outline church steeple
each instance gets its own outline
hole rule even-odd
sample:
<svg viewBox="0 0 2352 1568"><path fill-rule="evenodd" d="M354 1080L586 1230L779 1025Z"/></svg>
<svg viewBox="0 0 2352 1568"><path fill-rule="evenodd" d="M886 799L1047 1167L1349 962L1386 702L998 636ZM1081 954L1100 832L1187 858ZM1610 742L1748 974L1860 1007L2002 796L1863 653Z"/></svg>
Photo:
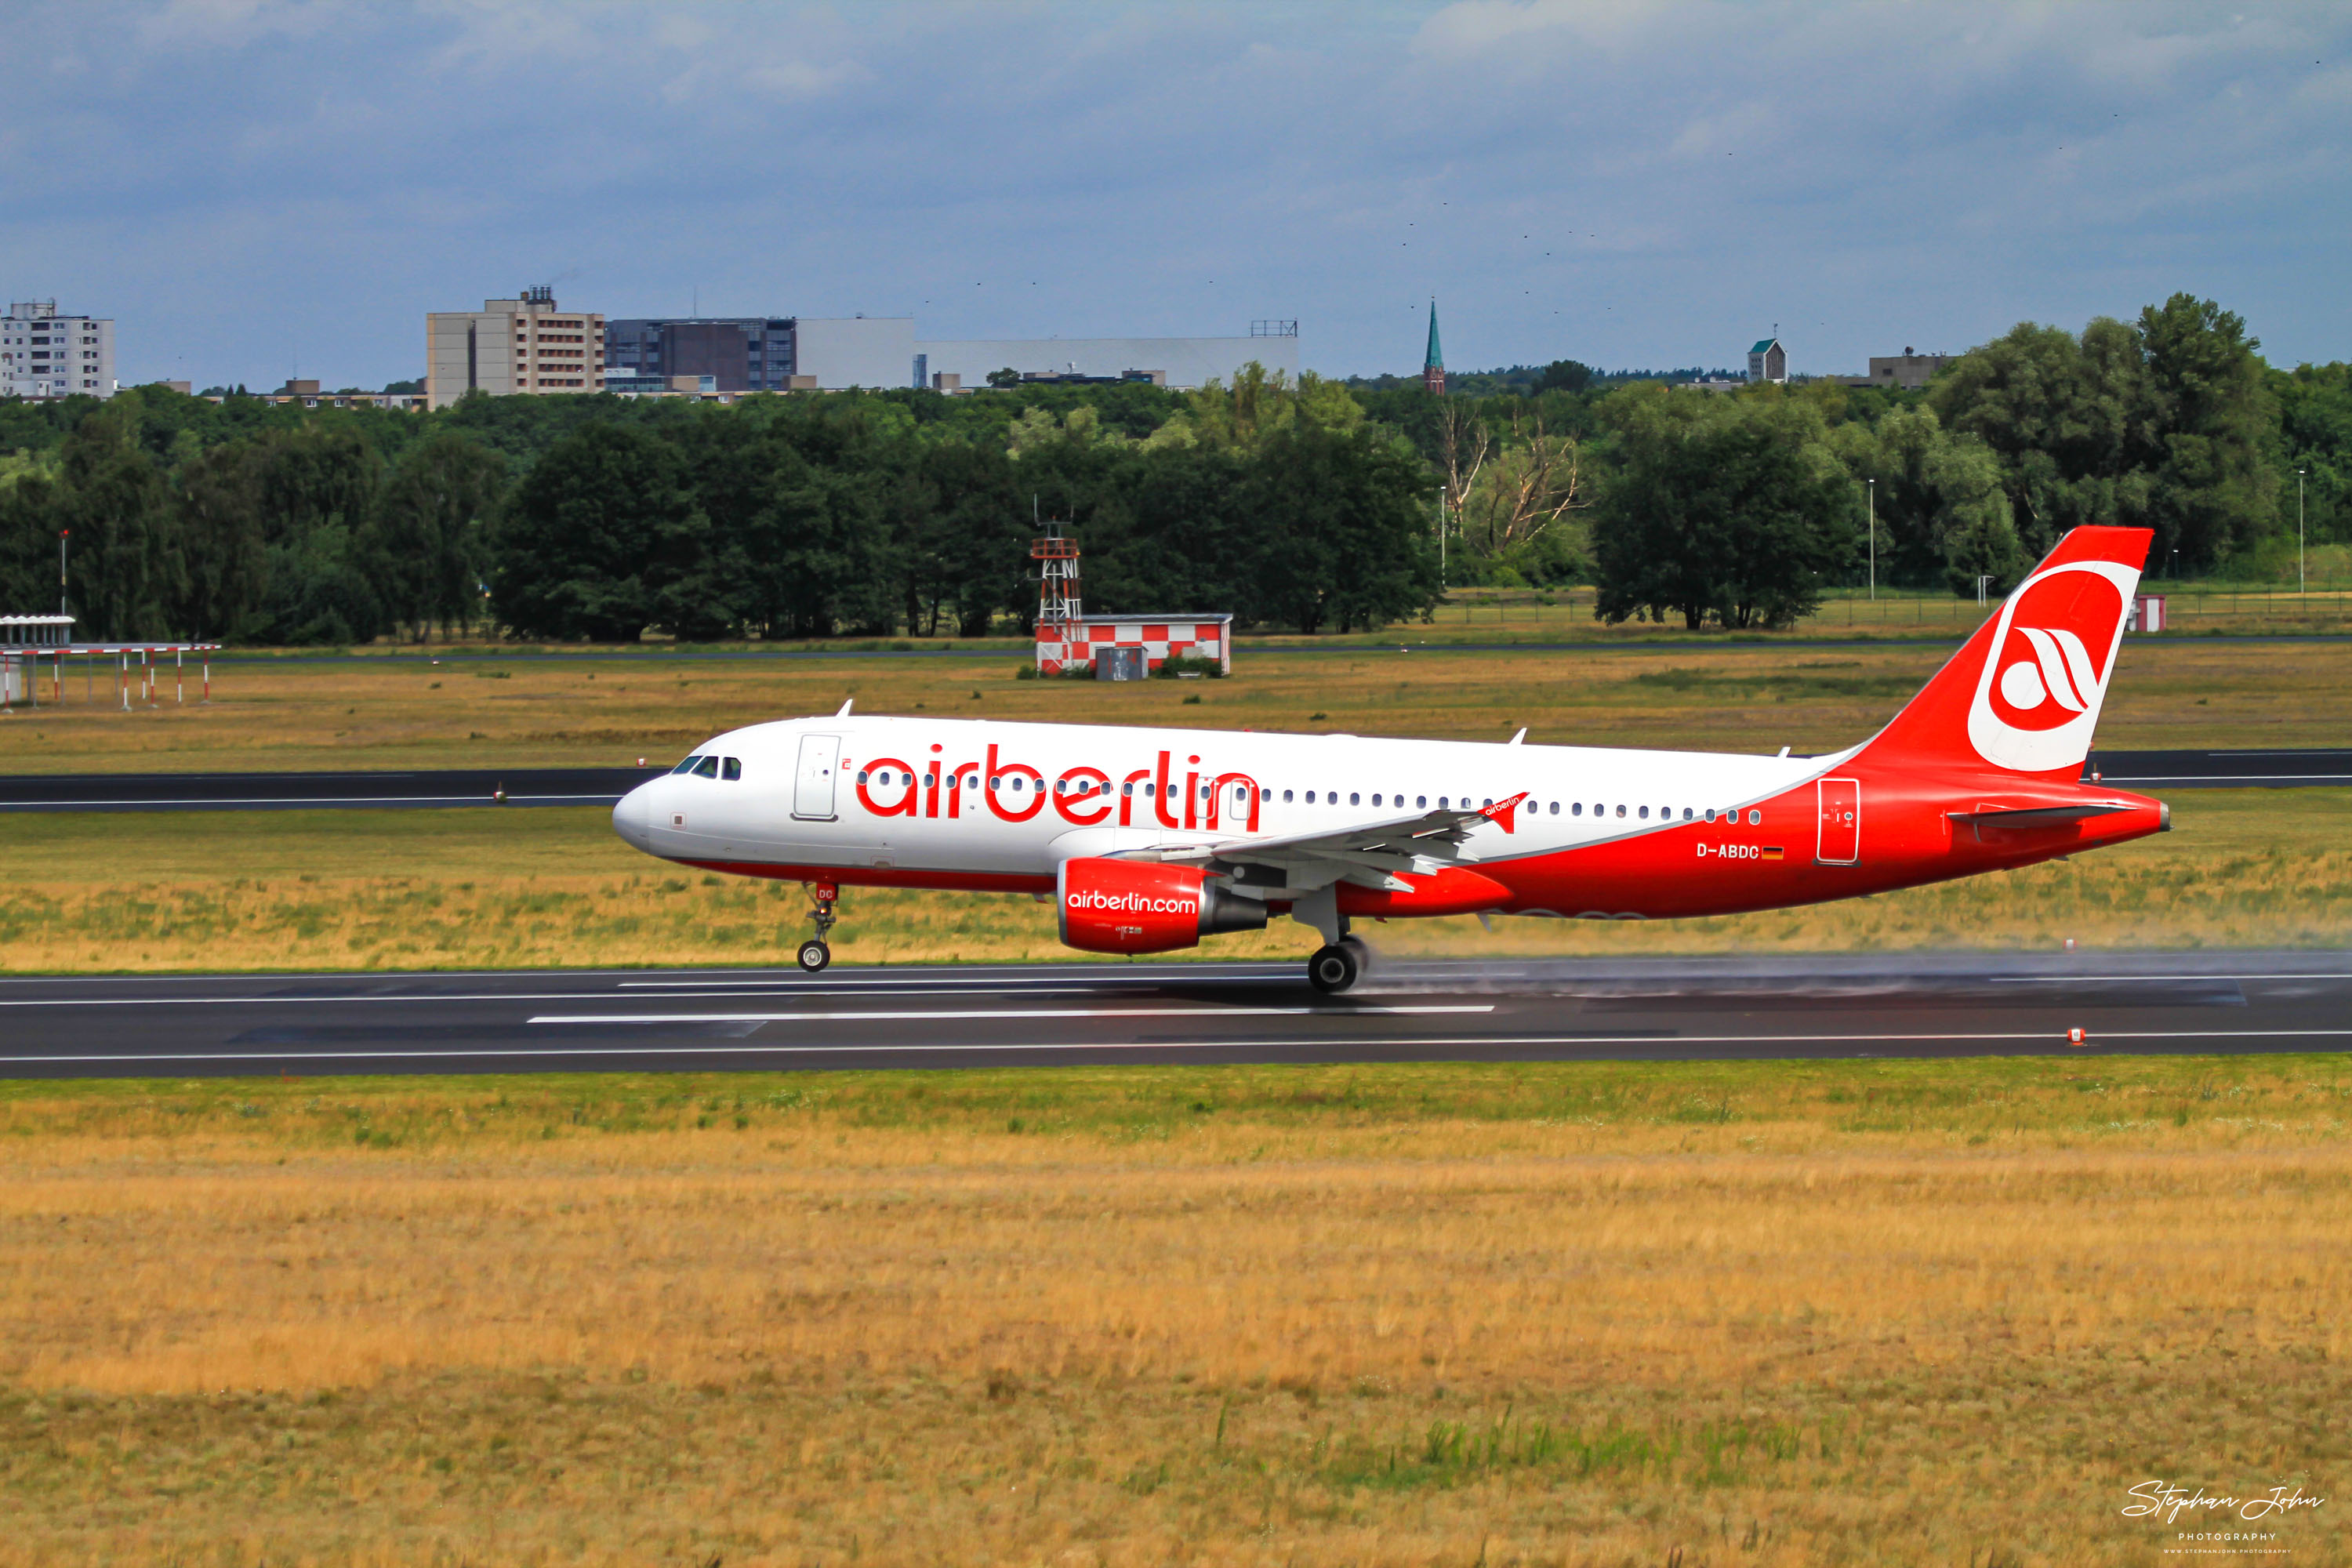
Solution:
<svg viewBox="0 0 2352 1568"><path fill-rule="evenodd" d="M1431 302L1427 349L1422 378L1426 391L1442 395L1444 391L1444 373L1434 300L1433 295Z"/></svg>

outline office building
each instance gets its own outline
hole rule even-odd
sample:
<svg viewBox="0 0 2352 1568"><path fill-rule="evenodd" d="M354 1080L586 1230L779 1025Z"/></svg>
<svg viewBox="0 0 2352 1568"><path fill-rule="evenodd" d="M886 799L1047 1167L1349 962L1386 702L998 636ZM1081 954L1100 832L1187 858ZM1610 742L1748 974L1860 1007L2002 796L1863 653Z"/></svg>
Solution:
<svg viewBox="0 0 2352 1568"><path fill-rule="evenodd" d="M527 289L519 299L488 300L479 312L432 312L427 317L427 399L432 408L445 408L477 388L493 395L593 393L603 389L604 356L604 319L601 314L562 310L550 288Z"/></svg>
<svg viewBox="0 0 2352 1568"><path fill-rule="evenodd" d="M1776 336L1754 342L1748 355L1748 382L1752 384L1769 382L1785 384L1789 379L1785 348Z"/></svg>
<svg viewBox="0 0 2352 1568"><path fill-rule="evenodd" d="M730 393L786 390L795 371L795 322L789 319L747 318L629 319L614 319L606 324L604 363L609 385L616 377L632 384L684 376L710 377L718 392Z"/></svg>
<svg viewBox="0 0 2352 1568"><path fill-rule="evenodd" d="M110 398L116 389L112 319L58 315L55 300L13 303L0 329L0 397L56 398L77 395Z"/></svg>

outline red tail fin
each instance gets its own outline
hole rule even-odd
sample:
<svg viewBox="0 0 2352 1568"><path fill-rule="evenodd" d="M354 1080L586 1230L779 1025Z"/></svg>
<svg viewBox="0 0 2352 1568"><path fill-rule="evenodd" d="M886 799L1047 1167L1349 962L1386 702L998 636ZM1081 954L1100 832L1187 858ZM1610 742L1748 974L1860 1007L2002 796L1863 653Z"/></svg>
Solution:
<svg viewBox="0 0 2352 1568"><path fill-rule="evenodd" d="M2078 775L2090 747L2130 604L2152 539L2151 530L2083 526L2069 532L1909 705L1863 752L1872 761L1906 765L1954 767L2072 779Z"/></svg>

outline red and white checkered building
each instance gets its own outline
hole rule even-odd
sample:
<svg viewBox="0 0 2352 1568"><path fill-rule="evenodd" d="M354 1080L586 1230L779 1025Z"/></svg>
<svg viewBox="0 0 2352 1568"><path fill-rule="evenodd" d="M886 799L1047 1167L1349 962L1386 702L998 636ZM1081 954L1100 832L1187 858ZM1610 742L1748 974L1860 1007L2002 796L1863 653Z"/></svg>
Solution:
<svg viewBox="0 0 2352 1568"><path fill-rule="evenodd" d="M1189 655L1214 661L1220 673L1230 675L1232 614L1150 617L1123 616L1080 616L1059 622L1040 622L1036 633L1036 661L1040 674L1057 675L1073 667L1091 668L1097 652L1110 647L1139 647L1143 650L1147 675L1171 657Z"/></svg>

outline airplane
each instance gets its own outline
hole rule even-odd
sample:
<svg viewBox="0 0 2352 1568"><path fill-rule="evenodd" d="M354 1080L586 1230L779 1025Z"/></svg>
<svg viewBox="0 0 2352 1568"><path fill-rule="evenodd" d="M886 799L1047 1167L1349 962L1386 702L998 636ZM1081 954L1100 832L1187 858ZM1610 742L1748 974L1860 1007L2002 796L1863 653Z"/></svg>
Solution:
<svg viewBox="0 0 2352 1568"><path fill-rule="evenodd" d="M823 971L842 886L992 890L1054 899L1063 942L1083 952L1128 955L1173 951L1286 916L1321 936L1306 977L1326 994L1355 985L1369 958L1354 922L1470 914L1626 920L1717 915L1827 901L2032 864L2168 830L2168 805L2082 779L2151 531L2085 525L2067 533L1917 695L1870 740L1825 756L1759 755L1524 744L1525 730L1504 743L1141 727L837 714L754 724L719 735L614 806L615 831L647 854L711 871L808 884L815 934L796 953L803 971Z"/></svg>

